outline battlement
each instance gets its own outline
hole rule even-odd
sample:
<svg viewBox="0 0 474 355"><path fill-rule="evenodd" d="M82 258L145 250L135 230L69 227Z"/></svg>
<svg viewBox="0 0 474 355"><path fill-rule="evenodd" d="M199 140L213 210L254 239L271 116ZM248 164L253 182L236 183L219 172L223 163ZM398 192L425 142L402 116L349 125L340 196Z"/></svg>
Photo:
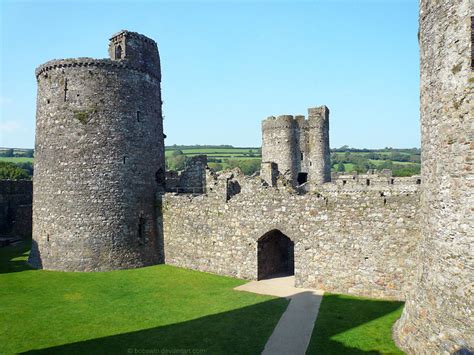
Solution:
<svg viewBox="0 0 474 355"><path fill-rule="evenodd" d="M146 72L157 73L161 73L157 43L155 41L143 35L125 30L122 30L111 37L108 50L110 59L113 61L127 61Z"/></svg>
<svg viewBox="0 0 474 355"><path fill-rule="evenodd" d="M144 35L139 33L126 30L122 30L112 35L109 40L113 42L117 42L121 40L124 37L132 37L156 46L156 42L152 39Z"/></svg>
<svg viewBox="0 0 474 355"><path fill-rule="evenodd" d="M35 71L35 75L38 80L41 74L47 75L47 72L52 70L68 68L85 67L103 69L124 69L148 74L155 79L160 81L161 77L160 73L152 72L148 71L144 68L127 61L113 61L109 59L97 59L86 57L80 57L82 58L59 59L51 60L38 66Z"/></svg>
<svg viewBox="0 0 474 355"><path fill-rule="evenodd" d="M39 79L40 75L52 70L70 68L85 67L103 69L125 69L147 74L156 79L161 81L161 73L158 49L157 45L155 41L139 33L123 30L111 36L108 50L110 59L98 59L86 57L62 59L55 59L47 62L37 67L35 71L36 78Z"/></svg>
<svg viewBox="0 0 474 355"><path fill-rule="evenodd" d="M321 119L319 118L327 119L329 118L329 114L330 112L327 106L324 105L316 107L308 108L308 119L314 119L316 118Z"/></svg>
<svg viewBox="0 0 474 355"><path fill-rule="evenodd" d="M285 128L292 129L296 128L297 126L297 119L296 121L293 115L280 115L276 117L274 116L270 116L266 119L262 121L262 130L281 129ZM301 116L296 116L299 117Z"/></svg>
<svg viewBox="0 0 474 355"><path fill-rule="evenodd" d="M297 128L301 129L308 128L313 128L314 120L321 124L321 120L325 121L329 121L329 115L330 111L325 105L316 107L308 108L308 116L302 115L288 115L270 116L266 119L262 121L262 130L279 129L287 128L292 129Z"/></svg>

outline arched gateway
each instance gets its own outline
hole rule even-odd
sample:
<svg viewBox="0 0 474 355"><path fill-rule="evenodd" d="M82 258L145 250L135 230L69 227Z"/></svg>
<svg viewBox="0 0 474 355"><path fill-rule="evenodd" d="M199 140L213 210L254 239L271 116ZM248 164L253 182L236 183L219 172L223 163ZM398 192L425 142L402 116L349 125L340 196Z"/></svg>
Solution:
<svg viewBox="0 0 474 355"><path fill-rule="evenodd" d="M263 235L258 241L258 248L257 252L258 264L258 271L257 276L258 280L266 279L274 277L294 275L294 243L285 235L281 231L274 229Z"/></svg>

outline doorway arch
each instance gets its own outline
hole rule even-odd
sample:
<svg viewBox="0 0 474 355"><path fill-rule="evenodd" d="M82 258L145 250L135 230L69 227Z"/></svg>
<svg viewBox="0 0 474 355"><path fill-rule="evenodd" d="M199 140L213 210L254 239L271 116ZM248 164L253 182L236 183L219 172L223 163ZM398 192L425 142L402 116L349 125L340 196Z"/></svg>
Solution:
<svg viewBox="0 0 474 355"><path fill-rule="evenodd" d="M277 228L266 233L258 239L257 252L257 279L259 280L277 277L293 275L294 273L294 242L279 230Z"/></svg>

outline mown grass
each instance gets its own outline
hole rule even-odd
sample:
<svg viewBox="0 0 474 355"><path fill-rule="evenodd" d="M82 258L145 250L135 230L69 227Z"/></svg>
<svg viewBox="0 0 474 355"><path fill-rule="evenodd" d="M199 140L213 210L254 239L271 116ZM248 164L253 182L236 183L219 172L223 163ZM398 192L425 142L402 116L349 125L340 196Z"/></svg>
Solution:
<svg viewBox="0 0 474 355"><path fill-rule="evenodd" d="M90 354L118 354L145 350L157 353L196 349L196 353L217 354L259 354L287 305L287 300L241 292L232 289L246 281L181 269L172 266L162 265L131 270L89 273L60 272L32 270L25 264L28 247L10 247L0 249L0 353L15 353L33 351L37 353Z"/></svg>
<svg viewBox="0 0 474 355"><path fill-rule="evenodd" d="M306 354L404 354L395 345L391 336L391 330L394 323L400 316L403 308L403 302L380 300L333 294L325 294L323 298L308 349Z"/></svg>

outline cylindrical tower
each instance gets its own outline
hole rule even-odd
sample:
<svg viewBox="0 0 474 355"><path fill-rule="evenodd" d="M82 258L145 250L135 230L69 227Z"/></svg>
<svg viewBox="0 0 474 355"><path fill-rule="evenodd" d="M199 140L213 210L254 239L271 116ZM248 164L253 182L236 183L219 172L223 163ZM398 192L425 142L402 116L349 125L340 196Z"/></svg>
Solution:
<svg viewBox="0 0 474 355"><path fill-rule="evenodd" d="M421 208L423 237L419 249L419 264L413 289L409 292L402 316L394 328L394 336L399 346L408 353L423 354L466 354L474 352L474 296L473 292L474 246L473 240L474 220L473 164L474 158L473 126L474 108L472 101L474 76L472 71L471 44L473 20L471 0L420 0L419 40L420 44L421 94L422 175Z"/></svg>
<svg viewBox="0 0 474 355"><path fill-rule="evenodd" d="M308 181L315 184L321 184L330 181L331 177L330 149L329 142L329 109L325 106L321 106L308 109L308 119L306 123L305 131L307 144L307 159Z"/></svg>
<svg viewBox="0 0 474 355"><path fill-rule="evenodd" d="M262 122L262 162L272 162L278 164L278 171L282 174L294 184L296 184L299 167L299 146L297 132L297 124L292 115L281 115L276 118L272 116Z"/></svg>
<svg viewBox="0 0 474 355"><path fill-rule="evenodd" d="M156 42L142 35L123 30L111 38L110 49L111 59L98 60L87 58L54 60L37 67L36 74L38 85L36 127L33 214L33 245L29 260L32 265L46 269L80 271L95 271L138 267L159 262L161 253L158 247L155 205L155 195L164 176L164 139L162 122L159 55Z"/></svg>

